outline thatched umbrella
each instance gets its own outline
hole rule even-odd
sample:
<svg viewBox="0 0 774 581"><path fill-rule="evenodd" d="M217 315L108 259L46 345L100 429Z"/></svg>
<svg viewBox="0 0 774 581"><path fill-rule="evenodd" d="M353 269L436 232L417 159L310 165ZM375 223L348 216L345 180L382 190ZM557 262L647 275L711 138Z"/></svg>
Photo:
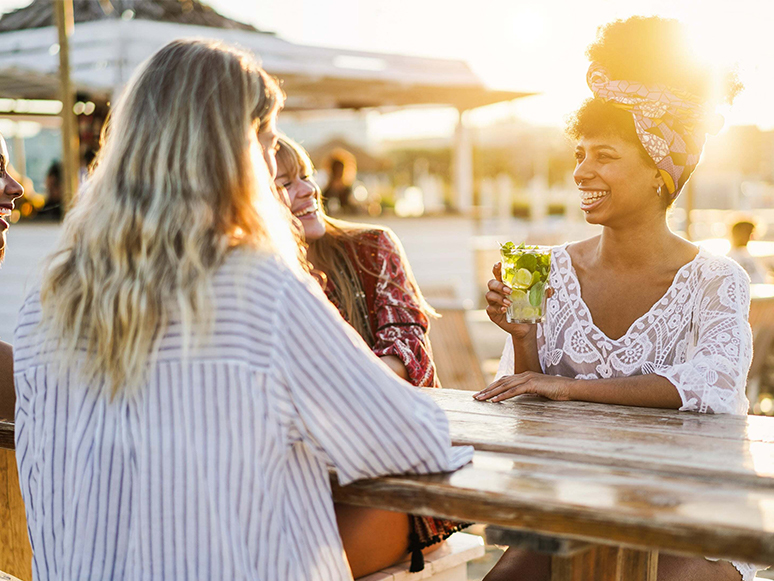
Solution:
<svg viewBox="0 0 774 581"><path fill-rule="evenodd" d="M255 27L223 16L198 0L73 0L74 19L76 24L113 18L128 17L148 20L258 32ZM0 21L0 32L4 32L46 27L55 25L55 21L52 0L34 0L30 5L3 15Z"/></svg>

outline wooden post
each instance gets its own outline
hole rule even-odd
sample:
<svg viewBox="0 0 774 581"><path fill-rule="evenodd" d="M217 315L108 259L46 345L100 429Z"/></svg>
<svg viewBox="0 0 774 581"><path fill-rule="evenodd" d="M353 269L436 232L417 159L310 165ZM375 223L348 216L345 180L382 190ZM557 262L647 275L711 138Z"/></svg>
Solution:
<svg viewBox="0 0 774 581"><path fill-rule="evenodd" d="M473 172L473 149L469 127L466 122L467 115L465 110L460 109L458 113L459 117L455 133L453 156L453 207L463 214L468 214L472 208L473 200L474 177Z"/></svg>
<svg viewBox="0 0 774 581"><path fill-rule="evenodd" d="M618 553L617 565L617 574L616 581L656 581L657 577L658 555L658 551L642 551L633 549L621 548Z"/></svg>
<svg viewBox="0 0 774 581"><path fill-rule="evenodd" d="M59 60L60 98L62 102L62 158L63 178L63 211L68 210L77 191L78 185L79 159L79 138L77 130L77 124L73 110L74 104L74 92L70 77L69 46L69 38L73 31L74 27L73 5L72 0L52 0L54 9L59 41Z"/></svg>
<svg viewBox="0 0 774 581"><path fill-rule="evenodd" d="M658 551L642 551L633 549L604 546L599 545L573 555L553 555L552 560L552 568L551 581L657 581Z"/></svg>

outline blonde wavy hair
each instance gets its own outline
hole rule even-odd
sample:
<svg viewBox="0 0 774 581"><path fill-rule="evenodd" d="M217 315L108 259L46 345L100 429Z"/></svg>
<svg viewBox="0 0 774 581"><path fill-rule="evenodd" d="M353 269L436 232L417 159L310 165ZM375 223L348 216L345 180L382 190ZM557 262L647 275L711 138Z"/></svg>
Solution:
<svg viewBox="0 0 774 581"><path fill-rule="evenodd" d="M292 268L303 268L289 212L276 197L256 134L276 116L285 99L277 84L249 54L220 43L196 40L177 40L166 45L141 65L112 111L93 173L65 221L63 236L49 263L42 282L41 301L49 336L57 345L56 359L65 371L81 361L79 370L87 384L110 384L112 393L141 384L158 341L173 312L179 312L185 338L211 323L212 276L231 249L238 247L281 255ZM86 357L74 357L85 348Z"/></svg>

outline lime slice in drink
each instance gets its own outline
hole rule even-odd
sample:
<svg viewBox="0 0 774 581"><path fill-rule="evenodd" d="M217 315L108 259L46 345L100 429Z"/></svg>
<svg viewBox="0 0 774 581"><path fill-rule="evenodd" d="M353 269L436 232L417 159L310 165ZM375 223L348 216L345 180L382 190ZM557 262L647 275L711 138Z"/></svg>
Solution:
<svg viewBox="0 0 774 581"><path fill-rule="evenodd" d="M523 290L514 289L511 294L510 297L513 303L517 305L524 304L528 303L528 293Z"/></svg>
<svg viewBox="0 0 774 581"><path fill-rule="evenodd" d="M513 285L518 288L525 289L529 288L532 282L532 272L524 268L520 268L522 269L517 270L514 276L513 281Z"/></svg>

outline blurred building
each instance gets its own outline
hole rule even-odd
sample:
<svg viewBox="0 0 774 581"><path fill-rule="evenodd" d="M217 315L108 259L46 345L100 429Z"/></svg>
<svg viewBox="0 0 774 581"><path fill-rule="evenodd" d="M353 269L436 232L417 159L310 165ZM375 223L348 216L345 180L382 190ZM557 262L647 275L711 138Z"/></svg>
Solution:
<svg viewBox="0 0 774 581"><path fill-rule="evenodd" d="M259 55L266 70L281 79L288 95L286 111L370 110L432 104L452 106L459 111L458 137L454 143L455 157L453 205L465 211L472 203L472 150L465 121L465 112L470 109L523 96L528 93L492 90L486 87L465 62L309 46L291 43L271 33L220 15L198 0L73 0L76 27L70 41L71 78L79 93L81 113L98 120L110 101L125 85L137 65L170 40L183 37L213 38L238 45ZM0 20L0 96L8 100L0 102L0 117L35 122L36 117L52 117L51 103L58 95L58 45L51 0L34 0L29 6L4 15ZM79 121L83 134L95 135L95 124L84 118ZM292 120L304 142L303 121ZM344 135L348 140L357 142L355 130ZM38 104L31 110L30 99L44 100Z"/></svg>

